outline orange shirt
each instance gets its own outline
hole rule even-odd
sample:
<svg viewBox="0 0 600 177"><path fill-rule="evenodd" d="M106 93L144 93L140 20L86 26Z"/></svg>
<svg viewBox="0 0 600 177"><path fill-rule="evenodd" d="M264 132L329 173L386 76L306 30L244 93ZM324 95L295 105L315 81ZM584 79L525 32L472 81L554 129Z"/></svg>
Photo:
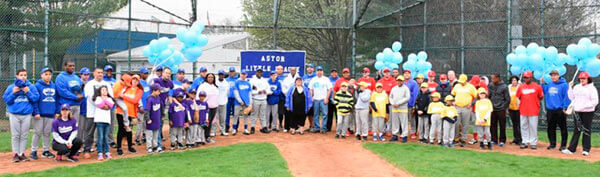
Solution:
<svg viewBox="0 0 600 177"><path fill-rule="evenodd" d="M131 117L136 118L139 110L139 103L141 99L143 94L143 90L138 87L130 87L126 89L124 93L120 95L127 107L128 112L128 116ZM118 107L117 108L117 113L123 114L122 108Z"/></svg>

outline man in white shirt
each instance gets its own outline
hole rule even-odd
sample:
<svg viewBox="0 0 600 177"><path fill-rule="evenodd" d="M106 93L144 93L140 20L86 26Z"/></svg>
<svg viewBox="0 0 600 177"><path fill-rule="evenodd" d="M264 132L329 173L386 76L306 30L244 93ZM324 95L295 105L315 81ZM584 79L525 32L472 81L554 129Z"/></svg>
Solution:
<svg viewBox="0 0 600 177"><path fill-rule="evenodd" d="M217 112L217 116L219 119L219 125L221 133L221 136L228 136L228 134L226 131L226 116L227 118L226 107L228 102L229 92L230 87L229 83L225 78L225 71L221 69L221 70L218 71L218 78L215 83L218 87L219 91ZM211 134L215 134L216 132L216 126L212 126Z"/></svg>
<svg viewBox="0 0 600 177"><path fill-rule="evenodd" d="M83 145L84 153L89 153L92 147L94 140L95 128L96 128L93 118L94 120L95 109L100 109L95 106L93 98L95 94L96 90L102 86L106 86L108 89L108 94L113 97L112 87L110 83L102 79L104 74L102 68L96 68L93 72L93 80L88 81L85 85L84 90L84 94L86 97L86 121L83 121L83 124L79 124L80 130L79 130L83 137L85 141ZM113 120L111 117L111 125Z"/></svg>
<svg viewBox="0 0 600 177"><path fill-rule="evenodd" d="M327 109L328 109L327 105L329 100L328 98L332 88L331 80L323 75L323 69L320 65L316 67L317 73L316 77L312 78L309 83L309 88L313 99L314 117L314 128L312 131L314 134L320 130L321 133L325 133L327 131L326 126L327 128ZM322 113L323 118L322 125L319 121L319 113Z"/></svg>
<svg viewBox="0 0 600 177"><path fill-rule="evenodd" d="M262 76L263 72L263 69L258 69L255 75L250 79L250 83L252 86L252 110L251 121L255 123L258 118L261 122L261 132L265 134L267 129L268 123L268 118L266 114L267 108L267 94L271 93L270 86L267 79ZM251 127L250 133L253 134L255 133L255 127Z"/></svg>

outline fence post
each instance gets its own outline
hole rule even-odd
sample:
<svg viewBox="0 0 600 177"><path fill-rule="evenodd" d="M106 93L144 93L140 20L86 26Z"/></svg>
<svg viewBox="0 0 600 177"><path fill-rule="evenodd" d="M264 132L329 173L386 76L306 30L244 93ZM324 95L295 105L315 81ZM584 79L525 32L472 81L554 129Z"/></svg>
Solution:
<svg viewBox="0 0 600 177"><path fill-rule="evenodd" d="M44 27L45 32L44 47L44 66L47 67L48 67L48 47L49 29L49 0L45 0L44 3L45 14Z"/></svg>
<svg viewBox="0 0 600 177"><path fill-rule="evenodd" d="M464 16L464 0L460 0L460 11L461 29L461 42L460 40L461 46L460 50L461 52L461 73L465 73L465 35Z"/></svg>
<svg viewBox="0 0 600 177"><path fill-rule="evenodd" d="M544 46L544 21L545 23L544 16L544 0L540 0L540 5L539 9L540 17L540 34L539 32L540 38L540 42L541 46Z"/></svg>

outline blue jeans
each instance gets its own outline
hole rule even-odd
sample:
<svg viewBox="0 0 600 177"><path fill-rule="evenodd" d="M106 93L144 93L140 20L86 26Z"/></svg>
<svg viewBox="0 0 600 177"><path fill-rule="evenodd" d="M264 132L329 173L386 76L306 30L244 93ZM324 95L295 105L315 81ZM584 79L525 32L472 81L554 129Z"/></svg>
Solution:
<svg viewBox="0 0 600 177"><path fill-rule="evenodd" d="M234 109L236 100L234 99L236 98L228 98L228 101L226 107L226 118L225 122L226 126L226 132L230 131L229 130L230 122L230 116L234 116L235 114ZM239 124L236 121L235 125ZM234 127L237 128L237 127L238 126Z"/></svg>
<svg viewBox="0 0 600 177"><path fill-rule="evenodd" d="M106 123L96 123L97 133L98 134L97 141L97 145L96 145L98 149L97 150L99 154L102 153L108 153L109 151L108 138L108 134L110 126L110 124Z"/></svg>
<svg viewBox="0 0 600 177"><path fill-rule="evenodd" d="M328 108L326 104L325 105L324 100L314 100L313 102L314 114L314 118L313 116L315 127L314 125L315 130L319 130L321 126L320 127L319 117L319 113L322 113L323 119L322 125L322 129L320 130L327 131L327 116Z"/></svg>

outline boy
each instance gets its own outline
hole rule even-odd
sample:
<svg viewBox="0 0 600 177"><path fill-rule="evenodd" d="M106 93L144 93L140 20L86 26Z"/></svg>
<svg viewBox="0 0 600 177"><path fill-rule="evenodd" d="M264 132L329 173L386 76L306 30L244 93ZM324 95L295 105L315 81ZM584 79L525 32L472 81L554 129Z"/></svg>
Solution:
<svg viewBox="0 0 600 177"><path fill-rule="evenodd" d="M270 72L270 78L268 81L270 90L271 90L270 94L268 94L267 99L267 121L270 116L272 120L270 124L271 130L277 132L278 130L278 122L277 124L278 116L278 105L282 94L281 89L281 84L277 79L278 77L276 72L272 72L271 74ZM269 132L268 128L265 132Z"/></svg>
<svg viewBox="0 0 600 177"><path fill-rule="evenodd" d="M356 136L357 140L361 140L361 139L365 141L367 140L369 125L369 102L371 94L371 91L367 82L362 81L357 84L360 86L360 90L358 91L357 104L355 105L356 115ZM374 83L373 86L375 85Z"/></svg>
<svg viewBox="0 0 600 177"><path fill-rule="evenodd" d="M489 150L492 150L491 135L490 128L491 118L491 114L493 110L493 106L491 102L487 97L487 91L483 88L478 88L478 100L475 105L475 116L476 118L475 123L478 135L479 135L478 140L480 143L480 148L484 150L484 145L487 144ZM482 139L485 137L485 140Z"/></svg>
<svg viewBox="0 0 600 177"><path fill-rule="evenodd" d="M440 94L436 92L431 94L431 98L432 102L429 104L428 108L427 113L431 115L431 124L429 138L429 144L433 146L436 135L438 140L438 145L442 145L441 129L442 119L441 114L442 114L445 107L443 103L440 100Z"/></svg>
<svg viewBox="0 0 600 177"><path fill-rule="evenodd" d="M41 79L36 82L35 86L39 93L39 100L33 104L33 114L34 118L33 123L34 133L31 144L31 152L30 157L35 160L38 160L37 152L40 142L40 138L44 137L42 143L43 147L42 157L51 158L56 156L49 151L50 147L49 144L50 138L50 134L52 126L53 119L60 115L60 106L57 101L56 85L51 81L52 77L52 70L48 68L43 68L41 71Z"/></svg>
<svg viewBox="0 0 600 177"><path fill-rule="evenodd" d="M420 86L420 91L417 97L416 104L416 111L418 119L418 128L419 141L423 143L427 143L429 132L430 127L429 123L429 119L430 115L427 113L427 109L430 103L430 93L428 89L429 87L427 83L422 83Z"/></svg>
<svg viewBox="0 0 600 177"><path fill-rule="evenodd" d="M16 78L15 83L8 86L3 94L3 98L7 107L7 111L9 116L11 132L11 137L12 152L15 153L12 160L13 162L26 161L30 160L24 155L28 138L31 119L33 111L32 105L37 102L39 96L37 90L34 85L27 81L27 71L24 69L19 69L16 74Z"/></svg>
<svg viewBox="0 0 600 177"><path fill-rule="evenodd" d="M252 90L252 86L247 78L247 74L248 74L246 70L242 70L240 73L240 78L235 82L234 87L234 94L236 101L234 109L234 116L232 121L235 123L233 125L232 136L235 136L237 134L237 130L239 123L239 118L242 117L245 124L244 129L244 134L249 135L250 133L247 128L249 123L248 117L249 116L242 111L250 107L251 109L252 102L252 98L251 94Z"/></svg>
<svg viewBox="0 0 600 177"><path fill-rule="evenodd" d="M337 113L337 125L336 138L341 138L345 139L346 135L345 131L348 129L349 122L351 121L350 116L351 111L354 104L354 99L352 95L348 90L348 83L344 81L341 85L340 91L336 93L334 98L333 103L336 107Z"/></svg>
<svg viewBox="0 0 600 177"><path fill-rule="evenodd" d="M206 141L205 138L204 127L200 127L205 125L206 115L208 111L208 106L204 99L206 98L206 94L203 90L199 94L199 100L195 100L196 91L190 88L188 91L188 97L184 102L188 111L187 120L190 125L188 134L186 138L186 142L188 147L198 146L200 145L204 145Z"/></svg>
<svg viewBox="0 0 600 177"><path fill-rule="evenodd" d="M404 76L398 76L396 79L397 85L393 87L390 93L389 97L389 101L391 105L391 114L390 119L392 130L393 137L390 140L390 142L398 141L398 135L400 132L400 127L401 125L402 132L400 136L402 137L402 142L405 143L407 142L408 130L408 102L410 98L410 91L408 87L404 85Z"/></svg>
<svg viewBox="0 0 600 177"><path fill-rule="evenodd" d="M160 124L162 114L161 110L162 104L161 98L159 96L161 92L162 88L159 84L154 84L149 88L151 88L151 92L150 96L148 96L144 105L144 111L148 113L145 116L146 128L145 132L146 138L146 146L148 154L152 154L154 152L162 153L163 152L162 148L158 146L159 136L161 129L161 122Z"/></svg>
<svg viewBox="0 0 600 177"><path fill-rule="evenodd" d="M389 103L388 96L384 91L383 93L383 84L381 83L377 83L376 86L376 91L372 93L370 101L370 105L372 110L372 115L373 119L372 123L373 133L373 141L385 141L384 136L383 138L384 127L385 123L384 123L386 115L386 105Z"/></svg>
<svg viewBox="0 0 600 177"><path fill-rule="evenodd" d="M453 147L453 143L452 142L454 138L455 127L454 123L456 122L457 118L457 110L454 106L453 102L454 100L453 96L449 95L447 95L444 100L446 104L446 105L442 114L441 113L443 125L442 127L443 131L443 141L444 145L451 148Z"/></svg>
<svg viewBox="0 0 600 177"><path fill-rule="evenodd" d="M188 123L185 121L186 117L186 110L184 106L173 102L169 107L169 119L170 131L169 131L171 143L170 148L172 150L174 150L176 144L178 149L182 150L185 147L182 145L183 139L183 129L188 127ZM178 102L182 102L185 95L184 91L180 87L173 92L173 95Z"/></svg>
<svg viewBox="0 0 600 177"><path fill-rule="evenodd" d="M195 144L196 140L195 134L194 134L196 130L194 130L197 121L195 122L193 121L195 117L194 118L196 109L197 111L197 106L195 103L195 90L191 89L187 89L186 96L184 100L180 103L186 108L186 116L185 123L186 121L189 125L188 127L184 129L184 136L186 143L186 148L193 148Z"/></svg>

